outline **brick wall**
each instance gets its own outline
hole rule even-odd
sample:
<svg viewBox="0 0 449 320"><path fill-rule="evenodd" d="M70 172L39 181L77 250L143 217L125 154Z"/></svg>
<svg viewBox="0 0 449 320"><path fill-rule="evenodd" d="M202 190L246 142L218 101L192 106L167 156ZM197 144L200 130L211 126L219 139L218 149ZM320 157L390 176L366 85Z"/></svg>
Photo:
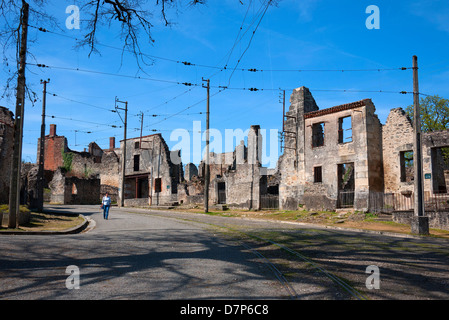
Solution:
<svg viewBox="0 0 449 320"><path fill-rule="evenodd" d="M45 137L44 163L44 170L55 171L60 167L63 166L63 152L68 152L68 146L67 139L63 136L56 136L56 125L52 124L50 126L50 134ZM38 142L37 159L39 159L40 151L40 139L39 137Z"/></svg>

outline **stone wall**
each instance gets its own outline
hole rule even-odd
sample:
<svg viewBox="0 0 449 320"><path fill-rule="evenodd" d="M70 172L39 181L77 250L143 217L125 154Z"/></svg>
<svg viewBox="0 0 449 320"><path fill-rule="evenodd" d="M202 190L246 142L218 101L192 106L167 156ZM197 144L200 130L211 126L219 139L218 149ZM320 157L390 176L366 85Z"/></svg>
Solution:
<svg viewBox="0 0 449 320"><path fill-rule="evenodd" d="M338 164L351 164L354 171L354 187L347 192L354 191L354 209L365 211L369 208L369 192L374 191L383 191L381 159L379 155L381 130L380 123L374 113L374 106L369 99L305 114L305 166L305 188L303 201L307 208L314 210L324 208L328 210L337 208L341 205L338 200L339 190L345 191L338 175ZM344 118L351 119L352 137L347 141L339 142L339 122ZM318 123L324 123L324 145L313 147L312 142L313 133L312 128ZM321 167L322 182L314 182L314 167ZM374 150L378 148L374 153L370 153L369 149Z"/></svg>
<svg viewBox="0 0 449 320"><path fill-rule="evenodd" d="M63 136L59 136L55 133L57 128L55 124L50 124L50 133L45 138L45 145L44 162L46 185L53 179L52 173L56 172L59 168L64 166L64 154L70 154L71 159L71 167L69 171L64 173L66 177L75 177L81 179L100 179L100 187L98 191L102 194L109 193L113 202L117 201L118 196L119 178L120 169L119 165L120 149L114 149L114 139L111 140L109 149L103 150L94 142L90 143L87 151L80 152L69 149L67 139ZM38 144L37 158L39 159L40 147L39 149L40 139L39 137ZM55 194L52 200L56 201L55 198L60 198L61 195Z"/></svg>
<svg viewBox="0 0 449 320"><path fill-rule="evenodd" d="M180 204L204 204L204 178L199 177L194 174L189 180L185 180L180 183L178 187L177 202Z"/></svg>
<svg viewBox="0 0 449 320"><path fill-rule="evenodd" d="M198 168L192 163L187 163L184 169L184 180L189 181L194 177L192 176L198 176Z"/></svg>
<svg viewBox="0 0 449 320"><path fill-rule="evenodd" d="M128 139L126 141L125 184L125 199L142 198L149 198L149 205L171 205L176 202L179 183L183 180L183 166L180 157L180 151L170 151L165 141L160 134L156 134L147 136ZM121 155L124 152L125 144L123 140L121 142ZM119 175L119 187L121 184L121 175ZM120 162L119 167L122 167Z"/></svg>
<svg viewBox="0 0 449 320"><path fill-rule="evenodd" d="M426 211L426 216L429 217L429 227L439 229L445 230L449 230L449 212L440 212ZM411 220L414 215L414 211L398 211L393 213L393 221L399 223L411 225Z"/></svg>
<svg viewBox="0 0 449 320"><path fill-rule="evenodd" d="M424 189L432 192L433 193L438 193L442 192L446 193L449 191L449 187L447 183L447 172L449 168L448 163L445 162L442 155L441 148L449 147L449 130L444 130L442 131L431 132L422 134L423 140L423 175L430 174L430 178L424 180ZM444 189L440 188L444 186Z"/></svg>
<svg viewBox="0 0 449 320"><path fill-rule="evenodd" d="M231 207L253 210L260 210L260 201L261 189L266 190L266 179L263 180L264 186L261 187L261 164L262 138L259 125L251 125L248 135L248 145L247 150L242 142L237 148L234 153L235 163L232 168L224 173L223 178L226 190L226 206ZM214 182L215 187L214 190L217 190L217 186ZM219 191L215 191L216 197Z"/></svg>
<svg viewBox="0 0 449 320"><path fill-rule="evenodd" d="M401 107L391 110L382 131L384 180L385 188L385 193L394 193L408 195L414 190L413 178L401 181L401 166L404 167L403 161L401 164L401 153L409 151L413 151L413 145L414 135L412 121ZM441 148L449 146L449 130L442 131L422 133L422 153L423 157L422 162L423 166L424 188L424 192L439 193L439 186L447 185L445 177L445 172L447 166L442 159ZM410 173L413 177L413 168L406 168L412 171Z"/></svg>
<svg viewBox="0 0 449 320"><path fill-rule="evenodd" d="M322 209L333 210L339 207L338 195L341 188L339 174L339 165L348 164L353 167L354 181L354 208L358 210L368 210L370 192L383 192L383 175L381 145L382 127L376 114L374 104L368 99L320 110L308 89L303 87L295 89L290 99L291 104L285 118L284 126L285 134L285 147L284 154L280 157L278 166L281 174L281 179L279 189L279 204L281 209L288 210L296 210L301 203L309 209L316 210ZM353 137L347 141L340 140L343 133L341 122L343 118L349 119ZM316 178L316 173L321 178Z"/></svg>
<svg viewBox="0 0 449 320"><path fill-rule="evenodd" d="M413 126L411 120L402 108L395 108L390 111L385 124L382 129L382 145L383 159L384 179L385 193L407 193L414 190L413 181L401 182L401 165L400 152L413 151Z"/></svg>
<svg viewBox="0 0 449 320"><path fill-rule="evenodd" d="M91 150L95 153L85 152L78 152L70 150L73 156L72 161L72 170L66 175L86 179L100 179L100 191L103 196L107 191L113 202L118 201L119 175L120 175L119 156L116 152L118 150L109 150L101 151L97 149Z"/></svg>
<svg viewBox="0 0 449 320"><path fill-rule="evenodd" d="M100 179L86 179L74 177L66 177L64 172L60 169L59 169L54 172L53 178L49 185L52 192L50 202L54 204L72 204L87 205L100 204L101 202L100 187Z"/></svg>
<svg viewBox="0 0 449 320"><path fill-rule="evenodd" d="M13 113L6 108L0 106L0 204L4 204L9 203L9 198L10 176L12 159L14 135L13 124L14 124Z"/></svg>
<svg viewBox="0 0 449 320"><path fill-rule="evenodd" d="M279 187L279 208L286 210L297 210L299 205L303 202L305 175L305 147L304 134L305 130L304 117L304 113L315 111L319 109L313 97L308 88L301 87L294 90L290 98L290 105L284 121L285 132L284 143L285 148L283 153L278 162L278 166L282 176Z"/></svg>

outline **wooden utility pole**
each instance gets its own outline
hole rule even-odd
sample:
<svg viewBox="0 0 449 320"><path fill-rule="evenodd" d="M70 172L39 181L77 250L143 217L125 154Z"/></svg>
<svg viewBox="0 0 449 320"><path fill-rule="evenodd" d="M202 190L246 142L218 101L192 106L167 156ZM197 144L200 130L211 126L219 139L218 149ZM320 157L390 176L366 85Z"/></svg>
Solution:
<svg viewBox="0 0 449 320"><path fill-rule="evenodd" d="M46 86L50 79L46 80L40 80L43 85L42 113L41 134L40 138L39 151L38 167L37 182L37 202L36 204L38 212L43 212L44 194L44 162L45 156L44 158L45 150L45 126L46 104Z"/></svg>
<svg viewBox="0 0 449 320"><path fill-rule="evenodd" d="M203 79L203 81L206 81L207 97L207 101L206 124L206 153L205 174L205 178L204 201L204 209L205 213L209 213L209 190L210 176L209 143L209 128L210 122L209 124L210 114L210 80L208 79Z"/></svg>
<svg viewBox="0 0 449 320"><path fill-rule="evenodd" d="M29 7L28 3L22 0L21 19L21 28L19 55L19 64L15 115L14 128L14 144L11 168L10 193L9 198L9 228L16 228L18 225L18 221L20 201L20 191L21 187L20 183L21 177L22 140L23 134L23 121L25 97L25 71L26 65L27 43L28 20L29 12Z"/></svg>
<svg viewBox="0 0 449 320"><path fill-rule="evenodd" d="M125 115L123 123L124 123L124 146L123 151L121 156L122 160L121 177L120 201L120 206L122 207L124 206L125 184L125 180L126 158L126 151L127 129L127 122L128 102L126 101L119 101L116 97L116 103L123 103L125 104L125 108L120 108L116 106L115 108L118 109L123 110L125 111Z"/></svg>
<svg viewBox="0 0 449 320"><path fill-rule="evenodd" d="M412 233L419 234L429 234L429 230L428 217L425 216L424 203L424 188L423 177L422 154L422 142L419 97L418 68L417 56L413 56L413 84L414 106L414 117L413 121L414 131L414 152L413 156L414 170L414 216L411 224Z"/></svg>

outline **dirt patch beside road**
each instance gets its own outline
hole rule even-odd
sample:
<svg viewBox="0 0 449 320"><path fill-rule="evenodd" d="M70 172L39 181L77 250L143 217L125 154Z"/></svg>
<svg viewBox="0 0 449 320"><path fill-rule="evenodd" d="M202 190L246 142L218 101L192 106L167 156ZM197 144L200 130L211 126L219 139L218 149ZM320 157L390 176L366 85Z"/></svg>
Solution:
<svg viewBox="0 0 449 320"><path fill-rule="evenodd" d="M84 220L81 216L77 215L66 215L43 213L36 213L32 212L30 222L24 225L19 226L19 228L15 229L5 228L8 219L7 214L4 218L3 224L3 228L0 228L0 232L5 231L21 231L25 232L32 231L34 232L39 231L61 231L73 228L81 224Z"/></svg>
<svg viewBox="0 0 449 320"><path fill-rule="evenodd" d="M381 216L369 213L355 212L305 211L287 211L265 210L258 211L238 210L226 210L224 211L212 211L206 214L213 215L261 219L269 220L294 222L311 224L320 226L353 229L367 230L380 232L406 234L411 235L411 229L410 225L396 223L392 221L388 221L388 215L382 215L386 221L381 221ZM430 228L430 236L440 237L449 239L449 231ZM177 211L181 209L182 211L186 212L205 213L197 209L188 209L176 208Z"/></svg>

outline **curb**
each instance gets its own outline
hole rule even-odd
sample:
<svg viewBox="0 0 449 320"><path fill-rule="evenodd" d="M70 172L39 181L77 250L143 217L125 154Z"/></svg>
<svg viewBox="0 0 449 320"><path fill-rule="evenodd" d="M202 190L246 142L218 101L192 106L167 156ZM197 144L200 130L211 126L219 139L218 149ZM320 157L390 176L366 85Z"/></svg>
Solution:
<svg viewBox="0 0 449 320"><path fill-rule="evenodd" d="M74 234L82 232L83 230L87 228L90 222L89 221L84 215L79 214L78 216L79 216L83 218L83 222L77 226L65 230L57 231L44 231L46 230L40 231L0 231L0 235L4 235L2 234L9 235L53 235Z"/></svg>

